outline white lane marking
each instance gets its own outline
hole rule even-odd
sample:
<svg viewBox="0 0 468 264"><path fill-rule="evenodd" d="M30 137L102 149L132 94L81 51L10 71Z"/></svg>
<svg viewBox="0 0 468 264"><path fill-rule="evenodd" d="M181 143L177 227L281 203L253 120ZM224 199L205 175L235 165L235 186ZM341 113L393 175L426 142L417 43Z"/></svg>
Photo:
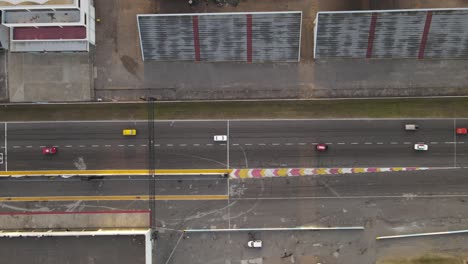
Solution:
<svg viewBox="0 0 468 264"><path fill-rule="evenodd" d="M79 147L85 147L85 145L79 145Z"/></svg>
<svg viewBox="0 0 468 264"><path fill-rule="evenodd" d="M297 143L300 145L306 145L306 143Z"/></svg>
<svg viewBox="0 0 468 264"><path fill-rule="evenodd" d="M313 142L313 143L310 144L315 145L316 145L320 143Z"/></svg>
<svg viewBox="0 0 468 264"><path fill-rule="evenodd" d="M405 142L402 144L411 144L411 142Z"/></svg>
<svg viewBox="0 0 468 264"><path fill-rule="evenodd" d="M73 147L72 145L66 145L64 146L68 148Z"/></svg>
<svg viewBox="0 0 468 264"><path fill-rule="evenodd" d="M147 147L149 145L145 144L142 144L139 146L143 147Z"/></svg>
<svg viewBox="0 0 468 264"><path fill-rule="evenodd" d="M172 144L166 144L166 146L171 147L174 145Z"/></svg>
<svg viewBox="0 0 468 264"><path fill-rule="evenodd" d="M207 146L213 146L213 144L209 143L207 144L205 145Z"/></svg>
<svg viewBox="0 0 468 264"><path fill-rule="evenodd" d="M27 146L25 147L27 148L32 148L34 146L29 146L31 145Z"/></svg>
<svg viewBox="0 0 468 264"><path fill-rule="evenodd" d="M455 144L457 142L445 142L445 144Z"/></svg>
<svg viewBox="0 0 468 264"><path fill-rule="evenodd" d="M193 146L200 146L200 144L193 144Z"/></svg>
<svg viewBox="0 0 468 264"><path fill-rule="evenodd" d="M111 145L105 145L105 147L111 147Z"/></svg>
<svg viewBox="0 0 468 264"><path fill-rule="evenodd" d="M226 146L228 144L224 143L219 144L222 146Z"/></svg>
<svg viewBox="0 0 468 264"><path fill-rule="evenodd" d="M281 144L278 143L272 143L273 146L277 146Z"/></svg>
<svg viewBox="0 0 468 264"><path fill-rule="evenodd" d="M293 145L293 143L285 143L285 145L289 146Z"/></svg>
<svg viewBox="0 0 468 264"><path fill-rule="evenodd" d="M373 144L372 142L365 142L364 144L368 145Z"/></svg>
<svg viewBox="0 0 468 264"><path fill-rule="evenodd" d="M120 147L124 147L126 145L117 145Z"/></svg>
<svg viewBox="0 0 468 264"><path fill-rule="evenodd" d="M235 143L233 144L231 145L233 146L239 146L239 144Z"/></svg>
<svg viewBox="0 0 468 264"><path fill-rule="evenodd" d="M385 144L382 142L377 142L378 146L379 145Z"/></svg>
<svg viewBox="0 0 468 264"><path fill-rule="evenodd" d="M341 145L347 144L343 142L340 142L336 144Z"/></svg>
<svg viewBox="0 0 468 264"><path fill-rule="evenodd" d="M40 148L44 148L46 146L42 146L41 144Z"/></svg>
<svg viewBox="0 0 468 264"><path fill-rule="evenodd" d="M21 146L13 146L13 148L21 148Z"/></svg>
<svg viewBox="0 0 468 264"><path fill-rule="evenodd" d="M247 143L243 145L247 146L252 146L252 144L250 143Z"/></svg>
<svg viewBox="0 0 468 264"><path fill-rule="evenodd" d="M328 142L324 144L331 145L334 143Z"/></svg>
<svg viewBox="0 0 468 264"><path fill-rule="evenodd" d="M360 144L356 142L352 142L351 144L354 145Z"/></svg>
<svg viewBox="0 0 468 264"><path fill-rule="evenodd" d="M134 145L130 144L126 146L130 147L134 147Z"/></svg>
<svg viewBox="0 0 468 264"><path fill-rule="evenodd" d="M186 144L179 144L179 146L180 146L184 147L188 145Z"/></svg>
<svg viewBox="0 0 468 264"><path fill-rule="evenodd" d="M5 149L5 155L4 159L5 165L5 171L7 171L7 165L8 167L7 158L7 154L8 150L7 145L7 123L5 123L5 141L4 145Z"/></svg>
<svg viewBox="0 0 468 264"><path fill-rule="evenodd" d="M159 144L154 144L155 147L159 147L161 145Z"/></svg>
<svg viewBox="0 0 468 264"><path fill-rule="evenodd" d="M430 142L430 144L438 144L438 142Z"/></svg>
<svg viewBox="0 0 468 264"><path fill-rule="evenodd" d="M464 144L466 142L456 142L459 144Z"/></svg>
<svg viewBox="0 0 468 264"><path fill-rule="evenodd" d="M398 144L398 142L392 142L389 144Z"/></svg>
<svg viewBox="0 0 468 264"><path fill-rule="evenodd" d="M99 145L92 145L92 147L99 147Z"/></svg>

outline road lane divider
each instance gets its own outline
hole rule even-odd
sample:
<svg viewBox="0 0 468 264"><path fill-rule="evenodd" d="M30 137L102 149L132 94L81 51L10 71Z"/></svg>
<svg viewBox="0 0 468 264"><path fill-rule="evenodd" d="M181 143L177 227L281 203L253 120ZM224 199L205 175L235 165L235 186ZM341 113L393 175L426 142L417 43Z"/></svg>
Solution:
<svg viewBox="0 0 468 264"><path fill-rule="evenodd" d="M0 177L12 177L35 176L62 176L66 177L77 176L118 176L141 175L148 175L148 170L26 170L22 171L0 171ZM228 174L232 171L229 169L163 169L155 171L155 175L219 175Z"/></svg>
<svg viewBox="0 0 468 264"><path fill-rule="evenodd" d="M233 169L229 175L232 179L257 178L280 177L302 176L325 175L351 174L362 173L389 172L414 171L430 170L437 169L448 169L452 167L418 167L376 167L362 168L358 167L356 168L285 168L255 169Z"/></svg>
<svg viewBox="0 0 468 264"><path fill-rule="evenodd" d="M147 195L119 195L117 196L48 196L26 197L0 197L0 202L54 202L77 201L137 201L139 200L144 201L148 201L151 197ZM156 195L154 200L163 201L197 201L220 200L228 200L228 195Z"/></svg>

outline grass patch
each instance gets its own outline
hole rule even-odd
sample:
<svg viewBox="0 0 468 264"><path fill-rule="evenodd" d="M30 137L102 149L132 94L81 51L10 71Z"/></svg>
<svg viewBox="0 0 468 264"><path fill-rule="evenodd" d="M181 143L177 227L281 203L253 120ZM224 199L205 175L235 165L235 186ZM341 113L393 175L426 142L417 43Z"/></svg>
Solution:
<svg viewBox="0 0 468 264"><path fill-rule="evenodd" d="M156 119L237 119L260 118L403 118L407 117L418 118L441 118L468 117L468 98L457 98L425 99L407 99L321 100L306 101L230 102L156 102ZM114 119L147 119L147 107L144 103L112 103L78 104L11 105L0 106L0 120L4 121L27 120L91 120Z"/></svg>
<svg viewBox="0 0 468 264"><path fill-rule="evenodd" d="M426 255L424 256L415 258L401 259L390 259L376 262L378 263L376 264L466 264L463 259L456 257L447 256L435 255Z"/></svg>

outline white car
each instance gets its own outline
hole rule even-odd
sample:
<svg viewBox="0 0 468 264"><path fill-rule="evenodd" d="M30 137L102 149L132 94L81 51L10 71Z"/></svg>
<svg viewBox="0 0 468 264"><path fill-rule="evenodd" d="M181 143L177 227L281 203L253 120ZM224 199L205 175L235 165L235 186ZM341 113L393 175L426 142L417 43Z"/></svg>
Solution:
<svg viewBox="0 0 468 264"><path fill-rule="evenodd" d="M415 144L414 146L414 150L419 151L427 151L428 149L428 145L426 144Z"/></svg>
<svg viewBox="0 0 468 264"><path fill-rule="evenodd" d="M247 247L254 248L261 248L262 246L262 241L260 240L251 240L253 241L248 241L247 245L249 246Z"/></svg>
<svg viewBox="0 0 468 264"><path fill-rule="evenodd" d="M227 135L215 135L214 137L214 141L217 142L226 142L227 140Z"/></svg>

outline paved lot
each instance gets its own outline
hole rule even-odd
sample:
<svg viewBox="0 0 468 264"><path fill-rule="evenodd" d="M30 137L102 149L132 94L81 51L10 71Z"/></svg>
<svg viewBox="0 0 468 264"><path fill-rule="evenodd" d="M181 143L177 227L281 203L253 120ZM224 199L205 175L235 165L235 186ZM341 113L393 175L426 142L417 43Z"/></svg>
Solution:
<svg viewBox="0 0 468 264"><path fill-rule="evenodd" d="M374 240L376 236L465 229L468 223L468 213L465 209L468 195L466 169L350 175L244 180L229 180L230 199L215 201L156 201L156 216L160 231L155 253L156 263L165 263L175 247L175 252L169 263L237 263L242 264L249 263L373 263L382 258L418 256L429 253L439 253L466 257L466 235L379 241ZM28 179L5 181L1 184L14 195L21 191L21 181L28 192L23 195L67 195L100 193L104 195L119 193L147 193L147 187L144 182L133 179L112 179L83 182L72 180L27 182ZM0 204L1 212L40 210L73 211L147 209L148 201L70 201L66 202L6 202ZM180 230L188 228L226 228L293 227L297 226L365 226L365 231L341 231L253 232L254 237L264 240L264 248L260 250L248 249L245 244L250 236L247 232L187 234L183 237ZM157 194L218 194L228 192L226 179L175 178L157 181ZM35 186L35 190L30 190L30 186Z"/></svg>
<svg viewBox="0 0 468 264"><path fill-rule="evenodd" d="M42 264L86 264L126 264L130 263L141 264L145 264L145 242L143 236L118 236L110 237L96 236L94 237L53 237L31 238L4 238L0 239L0 253L3 263L27 264L31 263Z"/></svg>
<svg viewBox="0 0 468 264"><path fill-rule="evenodd" d="M464 78L468 61L369 60L334 60L313 62L313 23L317 11L326 10L352 10L370 8L460 7L467 6L466 1L455 0L439 2L433 1L388 1L384 3L373 1L361 1L359 5L354 1L326 1L322 0L280 1L265 0L259 1L241 1L237 6L229 5L218 7L211 1L203 1L195 7L189 7L185 1L169 1L165 0L153 1L140 0L136 1L123 0L117 5L108 4L110 0L96 2L97 15L103 22L97 25L97 42L96 67L97 77L95 81L96 95L106 100L138 100L142 96L155 96L165 100L222 99L273 98L302 98L400 96L457 95L468 95L468 79ZM288 10L303 10L303 19L301 53L301 63L251 64L233 63L142 62L136 22L136 14L169 13L221 12L264 11L285 11Z"/></svg>
<svg viewBox="0 0 468 264"><path fill-rule="evenodd" d="M8 99L8 95L7 76L7 52L5 51L0 51L0 102L7 101Z"/></svg>
<svg viewBox="0 0 468 264"><path fill-rule="evenodd" d="M69 101L89 101L92 97L92 57L92 53L10 53L8 60L8 76L9 98L10 102L46 102Z"/></svg>

